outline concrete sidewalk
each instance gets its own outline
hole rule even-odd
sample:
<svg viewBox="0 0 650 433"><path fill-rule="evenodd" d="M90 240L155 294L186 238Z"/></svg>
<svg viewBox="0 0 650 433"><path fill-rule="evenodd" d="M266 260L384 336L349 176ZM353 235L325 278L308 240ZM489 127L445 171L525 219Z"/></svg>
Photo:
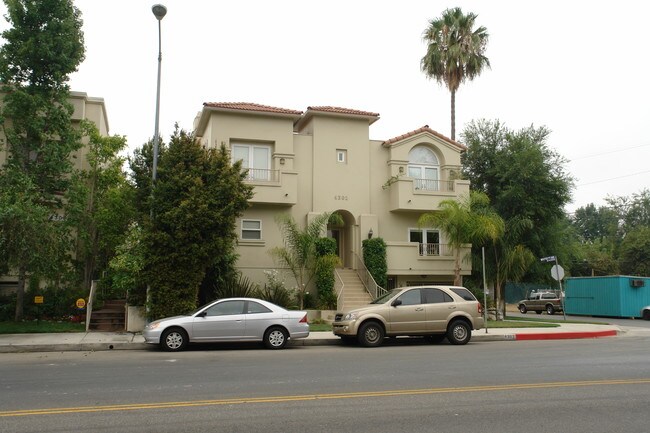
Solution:
<svg viewBox="0 0 650 433"><path fill-rule="evenodd" d="M133 349L140 350L153 347L144 343L143 335L123 332L89 332L87 333L53 333L31 334L0 334L0 353L35 352L124 350ZM472 342L491 341L509 341L592 338L619 336L650 336L650 328L638 328L609 325L575 324L562 324L555 328L490 328L486 334L485 329L472 332ZM312 332L308 338L291 341L288 343L295 346L336 345L341 344L340 339L329 332Z"/></svg>

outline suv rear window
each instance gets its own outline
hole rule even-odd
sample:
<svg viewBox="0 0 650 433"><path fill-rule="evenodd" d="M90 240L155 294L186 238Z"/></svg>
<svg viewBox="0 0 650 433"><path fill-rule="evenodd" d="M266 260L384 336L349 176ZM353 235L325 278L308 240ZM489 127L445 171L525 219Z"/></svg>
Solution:
<svg viewBox="0 0 650 433"><path fill-rule="evenodd" d="M472 293L468 290L464 288L451 288L452 291L463 299L467 301L476 301L476 299Z"/></svg>

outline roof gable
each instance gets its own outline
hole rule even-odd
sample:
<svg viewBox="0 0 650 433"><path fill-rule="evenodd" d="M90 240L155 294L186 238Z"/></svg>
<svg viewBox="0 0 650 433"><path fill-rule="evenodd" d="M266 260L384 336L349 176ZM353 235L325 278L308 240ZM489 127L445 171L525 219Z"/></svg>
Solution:
<svg viewBox="0 0 650 433"><path fill-rule="evenodd" d="M432 129L428 125L424 125L424 126L420 128L401 135L390 139L383 142L382 145L386 147L389 147L394 144L399 142L413 137L419 134L427 133L457 148L461 151L467 150L466 146L443 135Z"/></svg>

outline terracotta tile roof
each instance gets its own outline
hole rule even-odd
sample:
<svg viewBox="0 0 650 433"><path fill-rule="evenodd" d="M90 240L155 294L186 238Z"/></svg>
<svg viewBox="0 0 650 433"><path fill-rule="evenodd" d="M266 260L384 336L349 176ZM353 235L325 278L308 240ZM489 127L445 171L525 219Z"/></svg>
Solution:
<svg viewBox="0 0 650 433"><path fill-rule="evenodd" d="M432 129L428 125L424 125L424 126L420 128L402 135L392 138L383 142L383 145L389 145L424 132L427 132L449 143L458 147L463 150L465 150L468 148L462 144L443 135Z"/></svg>
<svg viewBox="0 0 650 433"><path fill-rule="evenodd" d="M228 109L233 110L251 111L264 112L294 115L303 115L302 111L295 110L276 107L252 103L240 102L229 103L225 102L204 102L204 107Z"/></svg>
<svg viewBox="0 0 650 433"><path fill-rule="evenodd" d="M343 108L342 107L328 106L309 106L308 110L314 111L327 112L341 114L359 115L364 116L379 117L379 113L369 112L360 110Z"/></svg>

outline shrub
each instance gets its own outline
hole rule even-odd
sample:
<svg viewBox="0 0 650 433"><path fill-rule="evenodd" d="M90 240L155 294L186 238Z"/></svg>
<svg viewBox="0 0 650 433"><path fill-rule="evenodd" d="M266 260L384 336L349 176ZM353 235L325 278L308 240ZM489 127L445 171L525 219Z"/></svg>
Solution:
<svg viewBox="0 0 650 433"><path fill-rule="evenodd" d="M363 259L366 267L378 285L385 288L387 285L387 272L386 249L386 244L382 238L373 238L369 239L363 240L362 244L363 250Z"/></svg>
<svg viewBox="0 0 650 433"><path fill-rule="evenodd" d="M332 238L320 238L315 242L317 257L317 268L315 278L315 283L318 294L318 303L320 308L329 309L336 309L336 295L334 291L335 280L334 269L339 260L336 254L336 241Z"/></svg>
<svg viewBox="0 0 650 433"><path fill-rule="evenodd" d="M287 309L296 308L296 304L292 295L291 291L286 288L283 281L278 278L279 274L277 270L266 270L265 273L268 281L262 289L257 290L255 295L261 299L268 301Z"/></svg>

